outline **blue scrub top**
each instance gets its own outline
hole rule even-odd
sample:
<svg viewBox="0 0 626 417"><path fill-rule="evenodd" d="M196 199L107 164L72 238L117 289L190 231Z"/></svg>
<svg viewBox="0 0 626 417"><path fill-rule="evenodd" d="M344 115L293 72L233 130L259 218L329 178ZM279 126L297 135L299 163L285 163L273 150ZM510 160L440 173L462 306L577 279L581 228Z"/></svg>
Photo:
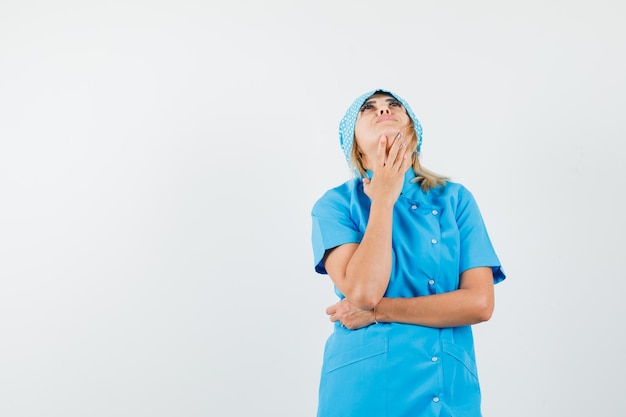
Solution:
<svg viewBox="0 0 626 417"><path fill-rule="evenodd" d="M380 323L356 330L344 329L337 321L326 343L319 392L318 417L409 416L480 416L480 392L471 327L435 328L399 323ZM406 175L402 193L394 206L392 236L392 271L385 297L415 297L458 290L460 274L465 270L476 267L491 267L495 284L506 278L490 240L478 207L471 193L459 183L449 182L444 186L425 192L420 189L419 184L410 182L416 176L410 168ZM315 204L312 211L312 235L315 271L326 274L322 259L327 250L346 243L360 243L369 218L370 200L364 193L361 179L356 178L326 192ZM342 294L335 288L337 295L342 298Z"/></svg>

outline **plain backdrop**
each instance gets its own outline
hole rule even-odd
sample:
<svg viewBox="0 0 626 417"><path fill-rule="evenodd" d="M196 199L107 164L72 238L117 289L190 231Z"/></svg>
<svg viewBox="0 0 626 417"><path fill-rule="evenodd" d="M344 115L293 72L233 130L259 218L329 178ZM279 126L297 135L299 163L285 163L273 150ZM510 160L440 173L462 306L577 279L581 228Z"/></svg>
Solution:
<svg viewBox="0 0 626 417"><path fill-rule="evenodd" d="M329 278L313 272L309 210L324 191L351 178L337 140L338 122L355 97L374 88L391 89L408 101L424 126L423 165L464 184L475 195L508 279L496 287L496 310L491 321L474 326L485 417L626 416L623 376L626 371L624 325L625 203L626 7L622 1L277 1L223 1L159 0L67 1L0 0L0 416L10 417L314 416L323 346L332 328L323 310L335 300Z"/></svg>

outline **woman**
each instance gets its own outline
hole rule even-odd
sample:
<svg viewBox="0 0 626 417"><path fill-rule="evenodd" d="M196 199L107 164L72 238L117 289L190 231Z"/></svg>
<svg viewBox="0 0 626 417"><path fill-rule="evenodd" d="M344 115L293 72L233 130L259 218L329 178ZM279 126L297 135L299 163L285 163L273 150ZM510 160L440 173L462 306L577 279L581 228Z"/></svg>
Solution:
<svg viewBox="0 0 626 417"><path fill-rule="evenodd" d="M318 417L340 416L480 416L480 390L477 375L471 325L488 320L494 309L494 284L505 278L474 199L466 188L422 168L418 159L422 140L422 128L408 104L397 95L385 90L374 90L356 99L340 123L340 142L348 163L356 170L356 178L326 192L316 203L312 211L314 260L316 272L330 276L341 301L325 310L336 325L326 344L319 394Z"/></svg>

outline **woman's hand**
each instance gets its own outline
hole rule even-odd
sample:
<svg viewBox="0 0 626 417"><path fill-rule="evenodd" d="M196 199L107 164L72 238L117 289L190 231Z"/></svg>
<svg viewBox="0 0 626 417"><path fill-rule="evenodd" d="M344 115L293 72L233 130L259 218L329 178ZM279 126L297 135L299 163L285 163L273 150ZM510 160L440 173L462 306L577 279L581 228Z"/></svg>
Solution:
<svg viewBox="0 0 626 417"><path fill-rule="evenodd" d="M343 327L353 330L359 329L375 323L374 310L363 310L351 304L344 298L342 301L330 306L326 310L326 314L330 315L330 321L335 322L339 321Z"/></svg>
<svg viewBox="0 0 626 417"><path fill-rule="evenodd" d="M371 180L368 178L363 178L364 192L372 201L379 199L384 202L394 204L401 192L404 181L404 175L410 166L412 161L407 154L408 148L402 139L400 132L395 138L388 152L387 147L388 138L383 134L378 142L377 155L374 170L374 176Z"/></svg>

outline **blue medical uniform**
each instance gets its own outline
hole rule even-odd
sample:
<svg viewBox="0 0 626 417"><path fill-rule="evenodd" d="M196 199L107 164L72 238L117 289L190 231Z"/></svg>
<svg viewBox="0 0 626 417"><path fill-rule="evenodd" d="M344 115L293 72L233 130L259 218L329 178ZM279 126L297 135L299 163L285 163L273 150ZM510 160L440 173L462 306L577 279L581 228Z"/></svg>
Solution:
<svg viewBox="0 0 626 417"><path fill-rule="evenodd" d="M319 391L318 417L364 417L453 416L472 417L481 416L480 392L471 327L435 328L399 323L380 323L356 330L344 329L336 322L332 333L326 342ZM472 195L463 185L452 182L424 193L417 183L409 182L416 177L410 168L405 177L403 189L394 207L392 235L392 270L385 297L416 297L458 290L460 274L468 268L491 266L495 284L506 278L490 240L478 207ZM326 250L348 243L358 243L362 240L369 216L370 200L364 193L361 179L356 178L326 192L315 204L312 211L312 235L315 271L326 274L322 259Z"/></svg>

